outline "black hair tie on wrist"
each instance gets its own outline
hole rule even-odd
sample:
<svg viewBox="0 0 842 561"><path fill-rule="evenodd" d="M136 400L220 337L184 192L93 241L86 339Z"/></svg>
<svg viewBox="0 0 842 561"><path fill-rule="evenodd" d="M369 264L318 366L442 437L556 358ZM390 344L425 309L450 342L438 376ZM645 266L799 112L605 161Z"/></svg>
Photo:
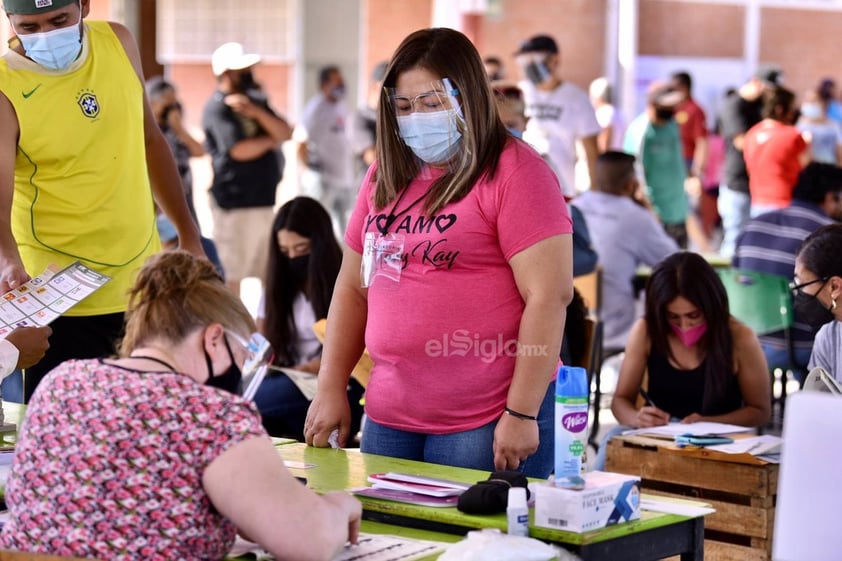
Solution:
<svg viewBox="0 0 842 561"><path fill-rule="evenodd" d="M532 416L521 413L511 409L509 407L505 407L505 412L509 415L522 420L526 420L537 421L537 416Z"/></svg>

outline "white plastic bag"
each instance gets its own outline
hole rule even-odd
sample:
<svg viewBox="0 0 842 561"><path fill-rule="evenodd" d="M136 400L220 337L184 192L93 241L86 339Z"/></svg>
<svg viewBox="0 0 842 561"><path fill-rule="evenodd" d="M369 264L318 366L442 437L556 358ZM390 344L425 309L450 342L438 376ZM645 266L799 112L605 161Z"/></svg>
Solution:
<svg viewBox="0 0 842 561"><path fill-rule="evenodd" d="M465 539L452 545L439 557L439 561L577 561L578 557L562 549L554 547L536 539L505 534L497 530L486 530L469 532Z"/></svg>

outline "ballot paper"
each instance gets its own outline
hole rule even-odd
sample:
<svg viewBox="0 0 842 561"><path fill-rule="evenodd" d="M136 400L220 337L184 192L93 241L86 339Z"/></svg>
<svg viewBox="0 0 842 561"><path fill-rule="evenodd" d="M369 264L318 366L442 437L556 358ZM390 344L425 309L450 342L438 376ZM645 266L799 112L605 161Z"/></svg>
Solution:
<svg viewBox="0 0 842 561"><path fill-rule="evenodd" d="M17 327L38 327L47 325L111 280L111 277L96 272L77 261L62 270L54 265L49 266L44 272L20 286L3 294L0 300L0 339L4 338Z"/></svg>
<svg viewBox="0 0 842 561"><path fill-rule="evenodd" d="M747 453L756 456L760 456L780 454L782 439L774 435L763 435L755 437L738 439L731 443L718 445L708 446L707 449L730 454L736 454Z"/></svg>
<svg viewBox="0 0 842 561"><path fill-rule="evenodd" d="M450 544L438 542L411 539L390 535L367 534L360 534L358 544L348 544L343 549L332 561L410 561L423 558L444 551ZM238 537L228 557L233 558L249 553L253 554L260 560L272 560L273 558L258 545Z"/></svg>
<svg viewBox="0 0 842 561"><path fill-rule="evenodd" d="M640 507L643 510L694 517L705 516L716 512L715 509L708 505L698 504L690 504L689 502L669 499L662 500L651 498L641 498Z"/></svg>
<svg viewBox="0 0 842 561"><path fill-rule="evenodd" d="M625 435L644 434L672 438L676 436L685 435L699 436L706 435L722 435L747 432L754 429L747 427L723 423L707 422L697 422L695 423L670 423L662 426L643 428L630 430L623 433Z"/></svg>

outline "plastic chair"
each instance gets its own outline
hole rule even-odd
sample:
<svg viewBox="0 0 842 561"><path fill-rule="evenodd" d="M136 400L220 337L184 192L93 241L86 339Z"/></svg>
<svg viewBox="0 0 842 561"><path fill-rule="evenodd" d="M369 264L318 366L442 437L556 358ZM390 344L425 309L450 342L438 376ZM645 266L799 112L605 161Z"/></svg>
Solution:
<svg viewBox="0 0 842 561"><path fill-rule="evenodd" d="M788 278L782 276L731 268L716 270L725 287L728 297L731 314L751 328L757 336L783 331L791 366L797 365L791 333L793 322L792 298ZM781 394L779 400L782 419L787 392L786 387L788 366L768 364L774 389L775 369L780 368L782 372L781 383ZM774 405L775 398L773 389L772 401Z"/></svg>
<svg viewBox="0 0 842 561"><path fill-rule="evenodd" d="M374 365L373 361L370 356L367 349L364 350L350 375L358 381L364 389L367 385L371 375L371 371ZM319 319L312 327L314 333L320 342L324 343L326 333L327 323L327 319Z"/></svg>
<svg viewBox="0 0 842 561"><path fill-rule="evenodd" d="M586 347L582 364L577 365L587 369L589 387L593 387L592 394L592 400L593 420L588 437L588 442L594 449L598 451L598 443L596 439L599 429L599 419L601 396L600 384L601 380L600 372L602 367L602 322L591 315L585 319L585 343Z"/></svg>
<svg viewBox="0 0 842 561"><path fill-rule="evenodd" d="M573 284L576 289L581 295L589 311L599 319L601 314L602 294L602 267L598 265L594 271L590 273L574 277Z"/></svg>

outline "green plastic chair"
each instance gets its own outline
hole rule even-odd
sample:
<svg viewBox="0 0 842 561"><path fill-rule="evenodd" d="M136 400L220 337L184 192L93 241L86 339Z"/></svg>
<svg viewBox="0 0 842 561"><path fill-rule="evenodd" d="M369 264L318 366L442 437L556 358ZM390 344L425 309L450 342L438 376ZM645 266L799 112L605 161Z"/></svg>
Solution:
<svg viewBox="0 0 842 561"><path fill-rule="evenodd" d="M782 331L785 339L791 365L796 365L791 329L793 322L792 296L789 287L789 279L783 276L732 268L716 270L725 287L729 301L730 311L733 316L747 325L759 336ZM786 396L787 366L768 364L774 388L775 370L780 368L782 372L780 404L782 418ZM773 391L772 399L774 404L775 399Z"/></svg>

